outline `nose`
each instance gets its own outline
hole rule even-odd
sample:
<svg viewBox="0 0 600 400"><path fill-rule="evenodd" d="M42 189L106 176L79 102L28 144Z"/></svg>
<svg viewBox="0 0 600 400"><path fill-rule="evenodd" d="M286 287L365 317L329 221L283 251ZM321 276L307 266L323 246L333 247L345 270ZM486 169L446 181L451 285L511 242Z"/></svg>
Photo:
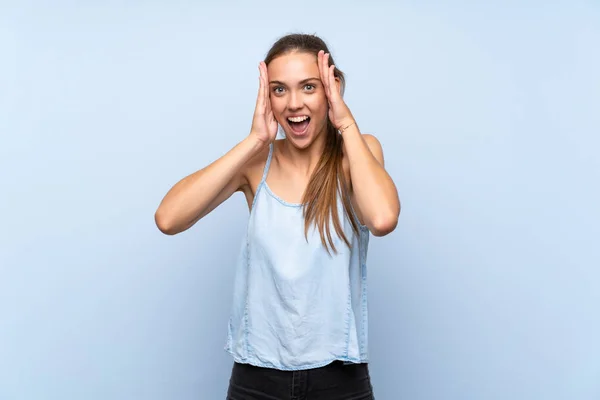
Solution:
<svg viewBox="0 0 600 400"><path fill-rule="evenodd" d="M296 110L301 108L303 104L302 96L295 91L291 91L290 94L288 102L288 108L291 110Z"/></svg>

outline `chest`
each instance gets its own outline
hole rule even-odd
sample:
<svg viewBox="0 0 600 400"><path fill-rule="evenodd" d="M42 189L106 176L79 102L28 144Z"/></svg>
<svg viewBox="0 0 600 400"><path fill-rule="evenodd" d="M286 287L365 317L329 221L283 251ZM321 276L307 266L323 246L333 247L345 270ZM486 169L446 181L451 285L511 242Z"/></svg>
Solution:
<svg viewBox="0 0 600 400"><path fill-rule="evenodd" d="M310 178L310 174L300 172L282 162L275 156L271 161L270 166L267 170L266 177L264 184L272 194L283 202L289 205L300 205L309 184ZM264 163L255 166L249 173L248 179L249 183L248 189L245 194L249 210L251 210L253 202L258 190L264 172L265 164ZM352 185L349 164L347 158L343 158L342 169L345 178L351 189ZM361 223L363 220L361 211L351 190L350 199L356 215Z"/></svg>
<svg viewBox="0 0 600 400"><path fill-rule="evenodd" d="M309 184L310 177L299 173L275 167L271 169L270 173L268 175L265 183L266 185L272 193L287 203L294 204L301 204L306 190Z"/></svg>
<svg viewBox="0 0 600 400"><path fill-rule="evenodd" d="M279 282L298 284L300 282L320 280L325 270L331 272L339 268L339 272L347 269L352 252L357 243L349 223L343 218L342 227L353 245L349 248L335 232L332 236L334 245L337 250L337 254L329 254L322 243L320 234L315 226L310 226L306 233L302 206L289 203L279 197L270 190L268 186L262 186L258 191L255 204L250 216L247 234L248 253L253 265L258 266ZM332 224L329 229L334 232Z"/></svg>

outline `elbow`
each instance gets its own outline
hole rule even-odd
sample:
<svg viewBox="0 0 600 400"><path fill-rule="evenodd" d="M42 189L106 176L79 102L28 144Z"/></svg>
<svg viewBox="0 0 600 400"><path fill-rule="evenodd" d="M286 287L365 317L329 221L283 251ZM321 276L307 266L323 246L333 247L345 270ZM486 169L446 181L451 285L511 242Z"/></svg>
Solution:
<svg viewBox="0 0 600 400"><path fill-rule="evenodd" d="M379 216L374 219L370 225L369 229L374 236L379 237L385 236L394 231L397 226L399 217L399 208L397 212L390 212Z"/></svg>
<svg viewBox="0 0 600 400"><path fill-rule="evenodd" d="M170 235L174 235L180 232L170 218L164 214L160 208L154 215L155 223L158 228L163 234Z"/></svg>
<svg viewBox="0 0 600 400"><path fill-rule="evenodd" d="M390 218L391 219L382 220L381 222L377 222L373 224L370 230L373 235L377 237L381 237L387 235L395 230L398 221L397 217L396 219Z"/></svg>

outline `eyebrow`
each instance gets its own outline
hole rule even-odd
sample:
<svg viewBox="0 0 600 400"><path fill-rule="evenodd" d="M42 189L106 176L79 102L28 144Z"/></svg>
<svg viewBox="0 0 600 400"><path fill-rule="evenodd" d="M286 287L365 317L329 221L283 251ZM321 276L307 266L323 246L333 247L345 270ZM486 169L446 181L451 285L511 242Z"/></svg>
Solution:
<svg viewBox="0 0 600 400"><path fill-rule="evenodd" d="M304 84L310 81L316 80L320 80L320 79L316 77L312 77L303 80L298 83L300 84ZM275 81L271 81L270 84L274 84L283 85L285 86L285 82L284 84L283 82L274 80Z"/></svg>

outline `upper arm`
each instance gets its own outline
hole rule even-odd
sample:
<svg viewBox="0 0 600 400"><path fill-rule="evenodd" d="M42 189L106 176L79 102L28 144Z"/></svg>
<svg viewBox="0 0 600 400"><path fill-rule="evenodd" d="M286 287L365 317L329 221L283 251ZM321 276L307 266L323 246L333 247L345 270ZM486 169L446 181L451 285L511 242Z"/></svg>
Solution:
<svg viewBox="0 0 600 400"><path fill-rule="evenodd" d="M255 189L253 184L256 179L262 175L262 168L265 164L268 152L268 147L266 151L262 151L246 162L212 201L207 208L194 223L208 214L229 198L236 192L242 192L245 196L247 200L252 198L254 195Z"/></svg>
<svg viewBox="0 0 600 400"><path fill-rule="evenodd" d="M374 135L370 134L362 134L362 137L374 158L379 162L382 167L384 166L384 161L383 150L381 145L379 141ZM358 203L354 194L353 186L351 177L350 172L350 166L347 157L344 157L344 161L343 165L346 178L350 184L352 195L351 194L352 204L355 212L361 225L364 225L364 220L363 213Z"/></svg>
<svg viewBox="0 0 600 400"><path fill-rule="evenodd" d="M374 136L370 134L364 134L362 135L369 149L373 155L381 165L383 168L384 164L384 159L383 150L381 144L378 139Z"/></svg>
<svg viewBox="0 0 600 400"><path fill-rule="evenodd" d="M200 214L192 221L190 221L184 230L188 229L194 225L201 219L203 218L232 196L235 193L239 191L244 191L245 183L245 174L240 170L235 175L225 186Z"/></svg>

